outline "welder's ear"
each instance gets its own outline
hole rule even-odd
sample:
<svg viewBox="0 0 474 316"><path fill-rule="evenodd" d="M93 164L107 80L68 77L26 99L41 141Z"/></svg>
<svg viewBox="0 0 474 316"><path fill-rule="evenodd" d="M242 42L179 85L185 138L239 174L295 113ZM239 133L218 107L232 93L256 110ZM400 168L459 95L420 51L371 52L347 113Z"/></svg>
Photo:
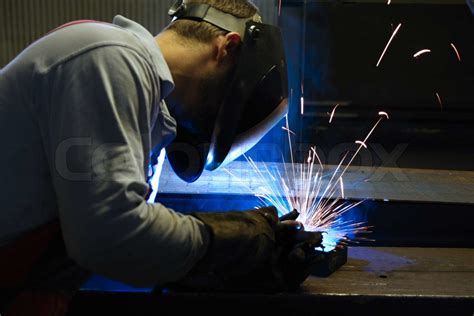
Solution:
<svg viewBox="0 0 474 316"><path fill-rule="evenodd" d="M239 33L235 32L229 32L221 38L219 45L217 54L217 58L218 62L222 62L226 61L230 58L232 58L236 55L234 53L236 52L241 43L241 37Z"/></svg>
<svg viewBox="0 0 474 316"><path fill-rule="evenodd" d="M236 50L239 46L241 42L241 37L239 33L235 32L230 32L225 35L227 44L227 50L232 52Z"/></svg>

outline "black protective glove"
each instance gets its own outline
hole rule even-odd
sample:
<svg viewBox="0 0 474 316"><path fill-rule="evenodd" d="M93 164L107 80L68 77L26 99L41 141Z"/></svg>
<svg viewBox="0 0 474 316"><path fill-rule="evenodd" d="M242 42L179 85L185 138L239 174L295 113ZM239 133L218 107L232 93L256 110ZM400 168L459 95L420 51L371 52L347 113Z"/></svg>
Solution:
<svg viewBox="0 0 474 316"><path fill-rule="evenodd" d="M290 290L296 289L309 275L317 264L324 259L321 251L316 249L321 248L322 251L322 234L318 232L311 232L305 231L303 224L295 220L301 215L295 210L279 218L276 227L276 235L277 253L276 258L284 283L281 287Z"/></svg>
<svg viewBox="0 0 474 316"><path fill-rule="evenodd" d="M277 216L277 210L273 207L267 207L245 212L200 213L191 214L200 220L208 227L211 237L211 241L206 255L178 285L182 287L205 290L224 290L231 291L254 290L285 290L297 288L307 277L310 273L312 268L321 258L313 248L320 246L322 239L321 233L305 232L302 224L293 220L280 222Z"/></svg>

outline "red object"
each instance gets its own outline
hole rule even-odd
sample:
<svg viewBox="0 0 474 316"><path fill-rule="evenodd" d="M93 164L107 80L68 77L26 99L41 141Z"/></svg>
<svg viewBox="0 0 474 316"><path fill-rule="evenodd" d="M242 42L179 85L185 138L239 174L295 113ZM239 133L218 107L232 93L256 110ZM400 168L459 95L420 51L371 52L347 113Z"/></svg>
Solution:
<svg viewBox="0 0 474 316"><path fill-rule="evenodd" d="M31 271L47 249L50 242L60 234L60 226L58 221L56 221L27 233L18 239L0 248L0 258L8 258L5 260L0 260L0 288L21 288L26 284ZM7 316L64 316L71 298L63 295L49 293L37 292L26 289L19 292L14 298L3 315Z"/></svg>
<svg viewBox="0 0 474 316"><path fill-rule="evenodd" d="M86 23L99 23L106 24L105 22L101 22L93 20L79 20L75 21L69 22L58 27L54 29L47 33L48 34L52 33L61 29L71 26Z"/></svg>
<svg viewBox="0 0 474 316"><path fill-rule="evenodd" d="M30 291L24 291L15 297L14 301L9 306L4 315L5 316L62 316L66 314L71 298L67 296L57 294L53 294Z"/></svg>
<svg viewBox="0 0 474 316"><path fill-rule="evenodd" d="M29 273L34 265L46 249L49 243L60 231L60 227L59 222L55 221L25 234L21 237L12 242L8 243L6 246L0 247L0 258L7 258L7 260L0 260L0 288L16 287L25 283Z"/></svg>

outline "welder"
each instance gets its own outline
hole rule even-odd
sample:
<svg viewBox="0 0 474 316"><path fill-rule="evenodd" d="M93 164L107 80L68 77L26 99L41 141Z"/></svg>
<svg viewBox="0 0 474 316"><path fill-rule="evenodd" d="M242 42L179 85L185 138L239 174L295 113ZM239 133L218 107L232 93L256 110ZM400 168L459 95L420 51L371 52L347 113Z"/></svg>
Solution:
<svg viewBox="0 0 474 316"><path fill-rule="evenodd" d="M256 7L246 0L191 0L177 2L169 11L173 19L170 25L155 38L139 24L118 15L112 24L93 21L72 22L52 31L28 47L2 70L0 76L0 141L3 147L0 162L2 181L0 193L0 287L3 294L3 315L63 315L72 295L92 272L136 286L150 286L177 284L193 288L210 288L218 290L234 288L289 289L296 287L307 277L311 266L318 258L311 250L321 241L319 234L301 235L302 225L294 220L280 222L275 208L270 207L244 212L200 213L182 215L158 203L148 202L151 178L160 153L165 147L170 165L179 177L188 182L196 181L205 169L213 170L231 161L254 145L288 112L286 64L279 29L262 23Z"/></svg>

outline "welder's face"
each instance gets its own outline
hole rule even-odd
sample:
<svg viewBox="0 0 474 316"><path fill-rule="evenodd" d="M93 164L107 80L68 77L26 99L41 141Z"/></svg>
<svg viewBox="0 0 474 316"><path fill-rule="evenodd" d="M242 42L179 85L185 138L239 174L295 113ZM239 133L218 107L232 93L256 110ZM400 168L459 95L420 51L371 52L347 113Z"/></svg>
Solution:
<svg viewBox="0 0 474 316"><path fill-rule="evenodd" d="M211 134L213 129L218 112L226 91L226 86L229 84L230 70L216 69L203 74L201 78L193 79L193 84L187 87L185 91L180 92L176 90L166 99L173 117L177 120L178 124L187 129L191 134L203 135L207 136Z"/></svg>

